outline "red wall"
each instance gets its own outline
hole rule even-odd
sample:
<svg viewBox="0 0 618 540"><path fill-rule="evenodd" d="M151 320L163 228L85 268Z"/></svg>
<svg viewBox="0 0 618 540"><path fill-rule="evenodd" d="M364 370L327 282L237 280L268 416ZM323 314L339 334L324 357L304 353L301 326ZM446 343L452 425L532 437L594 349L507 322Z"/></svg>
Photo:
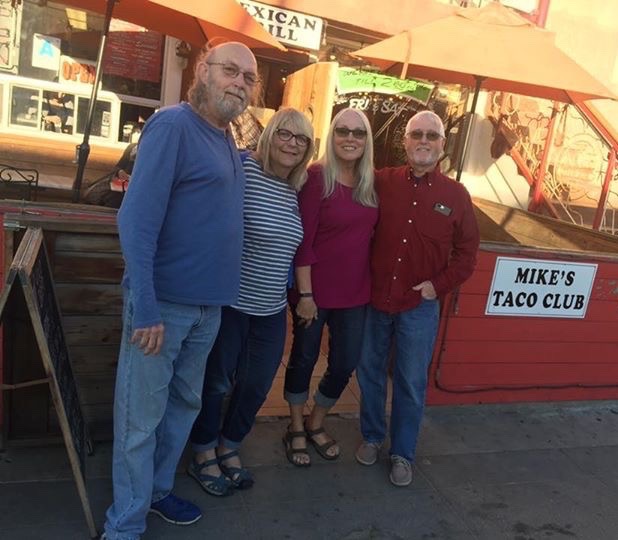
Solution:
<svg viewBox="0 0 618 540"><path fill-rule="evenodd" d="M618 259L614 262L599 261L592 258L576 259L580 262L598 263L598 268L585 319L490 316L484 315L497 255L505 254L481 250L476 271L461 288L458 295L449 295L443 305L441 323L430 373L430 383L427 402L431 404L613 399L618 398ZM559 251L556 255L552 260L559 260ZM525 257L522 253L512 256Z"/></svg>

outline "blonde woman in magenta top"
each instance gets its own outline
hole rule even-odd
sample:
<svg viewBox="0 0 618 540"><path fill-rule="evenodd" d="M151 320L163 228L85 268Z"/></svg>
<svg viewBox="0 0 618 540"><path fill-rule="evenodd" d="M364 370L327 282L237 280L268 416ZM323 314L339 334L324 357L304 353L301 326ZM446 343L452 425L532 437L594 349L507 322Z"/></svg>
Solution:
<svg viewBox="0 0 618 540"><path fill-rule="evenodd" d="M294 339L286 371L284 395L290 407L291 423L284 436L287 459L298 467L309 466L311 459L306 447L309 442L323 459L332 460L339 458L340 450L334 438L324 431L323 422L326 415L344 391L360 357L360 339L370 296L370 243L378 216L377 200L374 188L373 144L370 124L363 112L345 108L334 117L328 133L324 158L309 168L307 182L299 194L299 207L303 226L304 236L295 258L296 289L290 295L294 326ZM322 377L315 395L311 414L304 420L303 410L308 399L310 381L319 355L324 326L329 329L328 368Z"/></svg>

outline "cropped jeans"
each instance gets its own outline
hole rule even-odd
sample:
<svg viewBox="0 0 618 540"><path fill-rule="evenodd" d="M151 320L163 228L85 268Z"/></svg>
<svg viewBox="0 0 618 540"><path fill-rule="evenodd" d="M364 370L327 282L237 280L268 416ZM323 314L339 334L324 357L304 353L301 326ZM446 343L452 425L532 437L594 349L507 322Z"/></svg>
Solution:
<svg viewBox="0 0 618 540"><path fill-rule="evenodd" d="M266 399L283 356L286 332L286 308L273 315L259 316L246 314L231 307L223 307L222 311L221 328L208 360L202 398L202 407L192 429L190 438L193 450L199 452L212 449L220 444L230 449L238 449L243 440L253 427L257 413ZM230 401L221 427L221 418L225 397L231 393Z"/></svg>
<svg viewBox="0 0 618 540"><path fill-rule="evenodd" d="M387 393L387 378L389 354L393 339L395 352L392 377L393 388L390 427L391 443L390 454L401 456L413 462L424 408L429 366L431 361L439 320L439 300L423 300L419 306L400 313L390 314L369 307L364 332L361 358L357 370L357 377L361 392L361 413L360 417L361 431L364 441L382 444L386 437L386 424L385 409Z"/></svg>
<svg viewBox="0 0 618 540"><path fill-rule="evenodd" d="M114 409L114 432L112 473L114 500L106 514L105 530L108 540L136 540L146 530L146 517L151 503L165 498L172 490L176 468L186 443L192 425L200 409L202 386L207 358L219 328L220 307L186 305L160 301L159 306L165 330L162 349L158 355L145 356L139 346L129 343L133 332L133 303L130 291L125 291L122 340L116 378Z"/></svg>
<svg viewBox="0 0 618 540"><path fill-rule="evenodd" d="M302 404L307 401L310 383L314 368L319 356L324 326L329 325L329 344L327 369L320 382L314 397L316 404L325 408L330 408L336 403L346 387L359 360L367 305L357 307L329 309L318 308L318 317L307 327L303 327L293 307L294 338L285 377L284 397L291 405Z"/></svg>

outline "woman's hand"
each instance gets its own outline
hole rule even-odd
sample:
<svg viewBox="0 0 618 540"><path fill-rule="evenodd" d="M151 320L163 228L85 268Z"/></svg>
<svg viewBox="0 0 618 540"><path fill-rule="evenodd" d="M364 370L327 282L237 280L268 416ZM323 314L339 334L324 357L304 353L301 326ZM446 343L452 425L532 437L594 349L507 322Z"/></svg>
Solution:
<svg viewBox="0 0 618 540"><path fill-rule="evenodd" d="M318 313L318 309L313 297L301 297L296 307L296 315L300 318L299 324L306 328L317 318Z"/></svg>

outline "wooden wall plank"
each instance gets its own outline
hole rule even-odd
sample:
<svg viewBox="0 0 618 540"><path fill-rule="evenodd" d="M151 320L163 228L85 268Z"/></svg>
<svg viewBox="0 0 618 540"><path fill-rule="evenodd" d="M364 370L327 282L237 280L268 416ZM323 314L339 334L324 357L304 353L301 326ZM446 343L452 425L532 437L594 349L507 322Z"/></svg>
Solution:
<svg viewBox="0 0 618 540"><path fill-rule="evenodd" d="M61 311L64 315L70 315L81 314L86 316L99 315L114 315L121 316L123 307L122 290L120 286L115 284L83 284L61 283L56 285L56 291Z"/></svg>
<svg viewBox="0 0 618 540"><path fill-rule="evenodd" d="M56 252L54 256L54 278L57 283L103 283L120 284L124 269L124 264L122 258L116 255L93 253L84 253L78 252L69 254L66 252Z"/></svg>
<svg viewBox="0 0 618 540"><path fill-rule="evenodd" d="M570 341L567 335L564 341L555 342L541 341L537 342L511 341L495 341L490 339L479 341L461 341L449 340L441 356L442 365L461 364L477 365L486 364L512 364L516 365L535 364L581 364L595 369L607 363L614 364L618 358L618 341L607 343L584 343L577 341Z"/></svg>
<svg viewBox="0 0 618 540"><path fill-rule="evenodd" d="M84 346L107 345L116 344L120 342L122 326L121 318L116 316L100 316L84 317L80 315L63 317L63 324L67 343L71 351L74 346Z"/></svg>
<svg viewBox="0 0 618 540"><path fill-rule="evenodd" d="M448 332L448 340L476 340L481 341L488 338L500 341L524 341L529 342L550 341L560 341L567 336L572 341L580 341L584 343L605 342L614 342L616 338L616 322L590 322L579 319L575 320L538 318L526 318L526 325L521 325L521 318L513 317L482 317L476 318L470 317L468 318L454 318L449 321Z"/></svg>

